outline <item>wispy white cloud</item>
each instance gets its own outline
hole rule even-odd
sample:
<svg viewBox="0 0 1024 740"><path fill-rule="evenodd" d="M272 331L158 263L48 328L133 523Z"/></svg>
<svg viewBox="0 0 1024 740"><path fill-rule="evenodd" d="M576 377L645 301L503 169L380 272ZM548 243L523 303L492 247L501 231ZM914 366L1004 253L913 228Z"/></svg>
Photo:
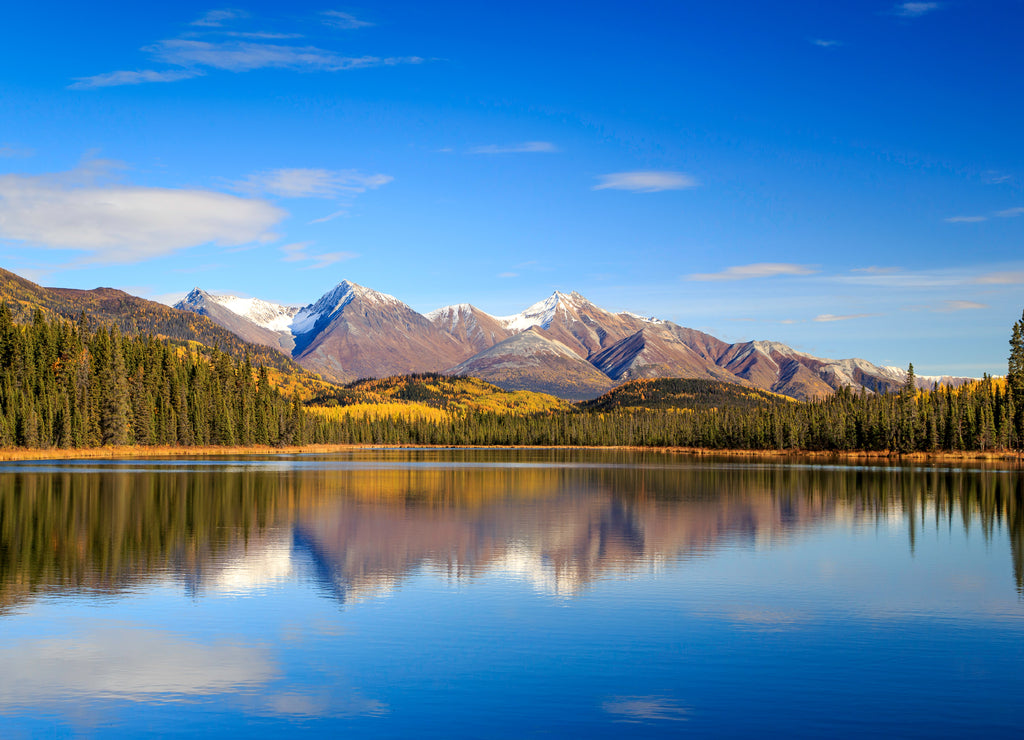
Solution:
<svg viewBox="0 0 1024 740"><path fill-rule="evenodd" d="M279 248L281 252L285 254L281 261L290 262L302 261L308 259L306 252L307 249L313 242L303 242L291 243L283 245Z"/></svg>
<svg viewBox="0 0 1024 740"><path fill-rule="evenodd" d="M255 39L262 40L285 40L303 38L303 34L299 33L267 32L257 31L222 31L222 35L230 37Z"/></svg>
<svg viewBox="0 0 1024 740"><path fill-rule="evenodd" d="M970 281L975 284L984 285L1011 285L1024 284L1024 271L1004 271L984 274Z"/></svg>
<svg viewBox="0 0 1024 740"><path fill-rule="evenodd" d="M101 182L110 170L109 163L90 162L70 172L39 175L10 174L0 176L0 237L40 248L80 250L88 253L91 261L111 263L133 263L208 243L229 246L274 239L271 229L286 217L286 212L260 199L246 198L208 190L161 188Z"/></svg>
<svg viewBox="0 0 1024 740"><path fill-rule="evenodd" d="M161 62L189 68L204 67L235 72L243 72L269 68L289 69L295 71L324 71L333 72L379 66L390 66L423 63L423 59L419 57L383 57L371 56L349 57L312 46L293 46L239 41L211 42L181 38L160 41L143 49Z"/></svg>
<svg viewBox="0 0 1024 740"><path fill-rule="evenodd" d="M514 272L502 272L497 275L498 278L506 279L519 277L519 274Z"/></svg>
<svg viewBox="0 0 1024 740"><path fill-rule="evenodd" d="M684 173L669 171L635 171L629 172L612 173L598 176L600 183L591 188L594 190L612 189L646 193L650 193L671 190L682 190L696 187L700 184L693 176Z"/></svg>
<svg viewBox="0 0 1024 740"><path fill-rule="evenodd" d="M335 263L359 257L357 253L345 251L339 251L324 253L310 253L309 248L313 242L301 242L284 245L280 248L284 255L282 262L312 262L305 269L321 269Z"/></svg>
<svg viewBox="0 0 1024 740"><path fill-rule="evenodd" d="M946 223L977 223L989 220L989 215L975 215L973 216L957 216L944 219ZM991 217L1006 218L1010 218L1019 216L1024 214L1024 207L1015 207L993 212Z"/></svg>
<svg viewBox="0 0 1024 740"><path fill-rule="evenodd" d="M996 212L995 216L1003 218L1009 218L1019 216L1024 214L1024 207L1014 207L1012 208L1006 209Z"/></svg>
<svg viewBox="0 0 1024 740"><path fill-rule="evenodd" d="M374 24L370 22L361 20L348 13L332 10L321 12L321 15L325 25L335 28L346 30L351 30L364 27L373 26Z"/></svg>
<svg viewBox="0 0 1024 740"><path fill-rule="evenodd" d="M870 266L863 268L853 268L850 272L859 273L863 273L871 275L887 275L902 272L902 268L898 267L892 267Z"/></svg>
<svg viewBox="0 0 1024 740"><path fill-rule="evenodd" d="M382 174L367 174L352 170L335 171L315 168L292 168L267 171L251 175L245 181L235 184L238 189L248 192L259 192L287 198L336 198L340 196L357 194L376 189L393 181L393 176Z"/></svg>
<svg viewBox="0 0 1024 740"><path fill-rule="evenodd" d="M966 310L977 310L990 308L987 304L965 300L946 300L931 309L935 312L945 313Z"/></svg>
<svg viewBox="0 0 1024 740"><path fill-rule="evenodd" d="M157 82L169 82L200 76L210 70L245 72L262 69L284 69L296 71L337 72L371 67L392 66L423 63L425 59L415 56L347 56L331 50L308 45L302 46L269 42L303 37L298 33L233 30L222 29L226 22L249 16L243 11L232 9L213 10L191 24L204 30L189 33L176 38L160 40L141 49L155 60L175 68L171 69L122 70L78 78L69 87L73 89L86 89ZM326 11L320 15L321 21L342 28L356 28L372 24L340 11ZM219 36L215 42L198 37Z"/></svg>
<svg viewBox="0 0 1024 740"><path fill-rule="evenodd" d="M312 255L313 264L304 269L312 270L321 269L338 262L356 258L359 254L345 251L337 251Z"/></svg>
<svg viewBox="0 0 1024 740"><path fill-rule="evenodd" d="M920 17L939 8L940 2L905 2L895 6L892 11L895 15L903 17Z"/></svg>
<svg viewBox="0 0 1024 740"><path fill-rule="evenodd" d="M553 143L544 141L529 141L518 144L508 145L489 145L473 147L468 151L472 154L495 154L518 153L554 153L560 151Z"/></svg>
<svg viewBox="0 0 1024 740"><path fill-rule="evenodd" d="M131 85L156 82L172 82L202 76L203 72L199 70L123 70L86 77L77 78L75 82L69 85L69 89L87 89Z"/></svg>
<svg viewBox="0 0 1024 740"><path fill-rule="evenodd" d="M821 39L811 39L810 43L816 46L827 48L841 46L843 43L837 40Z"/></svg>
<svg viewBox="0 0 1024 740"><path fill-rule="evenodd" d="M699 273L686 276L689 281L729 281L786 276L803 276L815 274L819 271L814 266L786 263L757 263L739 266L733 266L717 273Z"/></svg>
<svg viewBox="0 0 1024 740"><path fill-rule="evenodd" d="M820 314L813 319L814 322L833 322L853 320L865 318L874 317L881 315L876 313L861 313L857 314L842 315L824 314Z"/></svg>
<svg viewBox="0 0 1024 740"><path fill-rule="evenodd" d="M986 184L998 185L999 184L1005 184L1013 181L1013 176L1005 173L994 170L988 170L982 173L982 181Z"/></svg>
<svg viewBox="0 0 1024 740"><path fill-rule="evenodd" d="M35 152L31 149L12 145L5 144L0 146L0 158L25 158L33 156Z"/></svg>
<svg viewBox="0 0 1024 740"><path fill-rule="evenodd" d="M954 286L963 284L967 281L961 272L944 270L928 271L908 271L897 268L862 268L853 270L848 274L840 274L831 276L826 279L840 283L856 285L875 286L896 289L918 288L922 289Z"/></svg>
<svg viewBox="0 0 1024 740"><path fill-rule="evenodd" d="M225 22L237 19L249 17L249 14L245 11L237 9L219 9L209 11L200 18L190 24L194 26L216 28L222 26Z"/></svg>
<svg viewBox="0 0 1024 740"><path fill-rule="evenodd" d="M328 222L340 217L347 216L350 211L346 208L342 208L327 215L309 221L308 225L320 224Z"/></svg>

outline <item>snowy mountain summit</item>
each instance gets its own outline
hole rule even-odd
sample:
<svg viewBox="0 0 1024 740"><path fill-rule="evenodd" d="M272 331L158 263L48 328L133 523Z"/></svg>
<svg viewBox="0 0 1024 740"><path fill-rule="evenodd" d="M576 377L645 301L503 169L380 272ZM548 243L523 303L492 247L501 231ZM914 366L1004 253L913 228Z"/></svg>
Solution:
<svg viewBox="0 0 1024 740"><path fill-rule="evenodd" d="M278 332L289 332L293 318L299 313L301 307L278 304L255 298L243 298L231 295L215 295L196 287L181 301L173 307L198 313L210 303L220 306L236 314L261 327Z"/></svg>
<svg viewBox="0 0 1024 740"><path fill-rule="evenodd" d="M453 304L422 315L396 297L343 280L310 305L299 307L228 295L213 295L197 288L175 307L205 315L244 339L280 349L303 366L339 383L361 378L424 372L469 373L509 389L541 389L569 398L584 398L631 379L665 377L706 378L759 388L801 399L822 398L841 388L882 392L901 388L908 374L899 368L878 367L862 359L829 359L815 357L774 341L725 342L707 334L668 321L629 312L610 312L576 292L556 292L511 316L493 316L468 303ZM961 382L953 377L938 382Z"/></svg>

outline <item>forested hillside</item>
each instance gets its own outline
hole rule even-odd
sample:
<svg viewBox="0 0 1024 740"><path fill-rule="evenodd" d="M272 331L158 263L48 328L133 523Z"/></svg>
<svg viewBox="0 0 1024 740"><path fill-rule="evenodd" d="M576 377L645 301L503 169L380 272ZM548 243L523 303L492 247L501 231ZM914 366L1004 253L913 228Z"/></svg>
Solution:
<svg viewBox="0 0 1024 740"><path fill-rule="evenodd" d="M303 411L297 399L290 403L270 384L265 367L255 371L247 357L239 361L216 349L194 344L185 347L150 337L123 335L117 327L56 319L48 321L39 310L30 325L16 325L5 302L0 305L0 446L57 448L131 444L146 445L214 445L285 444L302 441Z"/></svg>
<svg viewBox="0 0 1024 740"><path fill-rule="evenodd" d="M0 304L0 446L53 448L116 445L278 445L316 443L482 445L603 445L700 447L715 449L929 452L1019 449L1024 441L1024 317L1014 328L1007 379L989 378L956 388L918 389L912 366L901 392L884 394L844 391L814 402L797 402L744 387L707 380L646 380L630 383L594 402L571 404L538 393L508 393L476 379L426 375L360 381L338 391L325 387L304 407L297 389L287 397L271 381L268 369L201 344L123 335L118 327L47 318L38 310L29 325L16 324L6 304Z"/></svg>
<svg viewBox="0 0 1024 740"><path fill-rule="evenodd" d="M117 327L122 335L139 336L150 335L185 341L194 341L210 347L215 347L237 359L242 359L248 354L255 363L277 368L290 373L305 373L295 362L280 352L261 345L249 344L204 316L179 310L114 289L104 288L85 290L62 288L45 288L0 268L0 299L6 303L11 317L17 324L30 322L35 312L40 310L47 318L62 317L73 321L83 314L98 323Z"/></svg>
<svg viewBox="0 0 1024 740"><path fill-rule="evenodd" d="M745 386L718 381L686 378L653 378L628 381L598 398L580 403L580 409L591 411L608 411L630 409L684 409L688 410L734 408L755 409L776 403L793 403L793 398Z"/></svg>

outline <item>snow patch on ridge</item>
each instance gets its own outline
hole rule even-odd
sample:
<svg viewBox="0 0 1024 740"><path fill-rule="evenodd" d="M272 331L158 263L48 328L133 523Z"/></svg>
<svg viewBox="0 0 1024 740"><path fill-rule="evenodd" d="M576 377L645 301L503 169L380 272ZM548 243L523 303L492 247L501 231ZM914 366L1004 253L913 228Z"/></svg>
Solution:
<svg viewBox="0 0 1024 740"><path fill-rule="evenodd" d="M627 316L652 324L663 324L667 323L666 321L652 316L643 316L643 315L628 311L619 312L619 315Z"/></svg>
<svg viewBox="0 0 1024 740"><path fill-rule="evenodd" d="M463 321L464 317L468 320L472 318L476 310L470 303L462 303L438 308L423 315L433 324L450 332L454 332L456 327Z"/></svg>
<svg viewBox="0 0 1024 740"><path fill-rule="evenodd" d="M324 317L329 317L339 312L356 298L368 303L382 306L391 305L406 305L393 296L375 291L347 281L342 281L314 303L303 308L295 315L290 326L292 334L297 335L304 334L314 330Z"/></svg>
<svg viewBox="0 0 1024 740"><path fill-rule="evenodd" d="M214 303L262 327L273 331L287 333L293 317L299 312L300 307L274 303L255 298L243 298L231 295L217 295L195 288L177 305L193 308L201 308L204 302Z"/></svg>

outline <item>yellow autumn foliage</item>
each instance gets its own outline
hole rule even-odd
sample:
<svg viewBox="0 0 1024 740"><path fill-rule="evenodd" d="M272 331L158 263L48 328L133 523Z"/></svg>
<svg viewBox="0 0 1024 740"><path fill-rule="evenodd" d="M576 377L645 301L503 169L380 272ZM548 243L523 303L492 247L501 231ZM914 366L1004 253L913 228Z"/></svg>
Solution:
<svg viewBox="0 0 1024 740"><path fill-rule="evenodd" d="M345 406L321 407L307 407L307 412L331 421L341 421L348 417L359 419L395 419L399 418L409 421L425 421L438 423L446 421L451 417L446 411L422 404L410 402L385 402L381 403L358 403Z"/></svg>

